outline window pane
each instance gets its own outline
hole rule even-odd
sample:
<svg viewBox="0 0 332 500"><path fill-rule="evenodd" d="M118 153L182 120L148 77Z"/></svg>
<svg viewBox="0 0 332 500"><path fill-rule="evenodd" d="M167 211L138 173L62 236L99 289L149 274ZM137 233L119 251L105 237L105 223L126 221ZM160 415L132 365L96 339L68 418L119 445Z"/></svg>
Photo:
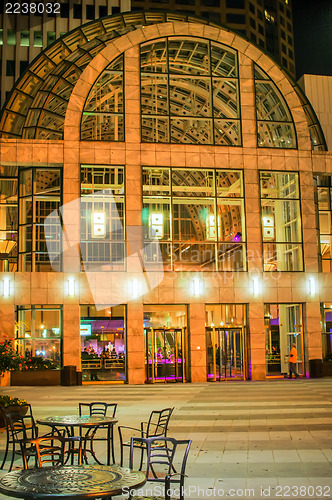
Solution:
<svg viewBox="0 0 332 500"><path fill-rule="evenodd" d="M235 121L227 120L218 120L214 119L214 130L215 144L218 145L237 146L241 145L240 124L239 120Z"/></svg>
<svg viewBox="0 0 332 500"><path fill-rule="evenodd" d="M233 80L232 81L221 79L217 79L213 78L213 114L215 118L239 118L239 105L238 98L239 94L237 81Z"/></svg>
<svg viewBox="0 0 332 500"><path fill-rule="evenodd" d="M92 140L115 141L124 141L124 118L120 115L111 115L99 113L100 114L91 115L87 113L84 113L82 118L81 129L81 140Z"/></svg>
<svg viewBox="0 0 332 500"><path fill-rule="evenodd" d="M185 78L175 77L171 76L169 84L170 98L170 115L201 117L208 117L212 116L211 101L210 103L211 95L210 78Z"/></svg>
<svg viewBox="0 0 332 500"><path fill-rule="evenodd" d="M242 172L233 171L229 170L216 170L216 177L217 197L243 197L243 191Z"/></svg>
<svg viewBox="0 0 332 500"><path fill-rule="evenodd" d="M212 138L212 120L208 119L176 118L171 118L171 142L176 143L201 144L211 144Z"/></svg>
<svg viewBox="0 0 332 500"><path fill-rule="evenodd" d="M141 111L143 114L162 115L166 115L169 113L168 108L168 77L166 76L154 75L142 75L141 80Z"/></svg>
<svg viewBox="0 0 332 500"><path fill-rule="evenodd" d="M218 227L218 237L219 241L230 241L237 243L244 241L245 230L244 221L244 211L243 200L222 200L218 199L217 221L213 221Z"/></svg>
<svg viewBox="0 0 332 500"><path fill-rule="evenodd" d="M299 199L299 178L297 173L265 172L261 172L261 183L260 181L261 197L264 198L272 198L276 199L281 198L286 198Z"/></svg>
<svg viewBox="0 0 332 500"><path fill-rule="evenodd" d="M212 170L179 169L172 169L172 193L176 196L184 196L189 197L194 196L207 197L215 195L214 176L214 171Z"/></svg>
<svg viewBox="0 0 332 500"><path fill-rule="evenodd" d="M209 74L210 70L209 65L209 51L208 42L197 39L192 40L183 38L178 39L170 38L168 47L169 55L169 69L171 73L176 73L198 75Z"/></svg>
<svg viewBox="0 0 332 500"><path fill-rule="evenodd" d="M167 72L167 44L165 39L161 39L155 42L151 42L141 45L141 71L160 73L164 73Z"/></svg>
<svg viewBox="0 0 332 500"><path fill-rule="evenodd" d="M302 244L285 244L263 243L264 265L264 271L303 271L303 265Z"/></svg>
<svg viewBox="0 0 332 500"><path fill-rule="evenodd" d="M142 126L141 130L142 138L142 142L158 142L165 143L169 142L169 119L167 118L142 116Z"/></svg>
<svg viewBox="0 0 332 500"><path fill-rule="evenodd" d="M292 148L296 148L296 138L294 126L293 124L288 124L268 122L263 122L257 121L258 131L258 146L261 147Z"/></svg>
<svg viewBox="0 0 332 500"><path fill-rule="evenodd" d="M143 178L142 182L143 184L143 193L149 195L170 195L170 170L165 168L161 169L155 168L143 168Z"/></svg>

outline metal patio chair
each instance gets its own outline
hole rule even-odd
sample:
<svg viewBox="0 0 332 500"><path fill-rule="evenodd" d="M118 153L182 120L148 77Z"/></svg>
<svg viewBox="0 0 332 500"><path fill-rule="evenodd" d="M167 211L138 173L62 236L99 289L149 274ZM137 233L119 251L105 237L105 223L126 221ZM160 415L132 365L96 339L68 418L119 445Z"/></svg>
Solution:
<svg viewBox="0 0 332 500"><path fill-rule="evenodd" d="M35 467L40 468L44 466L57 466L64 465L73 453L77 454L78 459L76 464L81 465L82 461L82 437L65 437L52 435L54 436L46 436L34 439L25 440L21 440L20 443L24 469L29 469L28 465L31 449L35 450ZM75 448L75 443L78 443L78 447Z"/></svg>

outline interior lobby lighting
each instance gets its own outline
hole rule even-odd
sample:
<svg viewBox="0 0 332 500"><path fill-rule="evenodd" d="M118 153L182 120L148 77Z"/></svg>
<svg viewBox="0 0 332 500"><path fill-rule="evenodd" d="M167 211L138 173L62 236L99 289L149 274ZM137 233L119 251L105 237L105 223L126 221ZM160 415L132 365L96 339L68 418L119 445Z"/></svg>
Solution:
<svg viewBox="0 0 332 500"><path fill-rule="evenodd" d="M92 236L97 238L98 237L105 237L106 235L105 214L104 212L93 212L92 215Z"/></svg>
<svg viewBox="0 0 332 500"><path fill-rule="evenodd" d="M164 235L164 229L163 214L161 213L151 213L149 216L149 237L152 238L162 239Z"/></svg>

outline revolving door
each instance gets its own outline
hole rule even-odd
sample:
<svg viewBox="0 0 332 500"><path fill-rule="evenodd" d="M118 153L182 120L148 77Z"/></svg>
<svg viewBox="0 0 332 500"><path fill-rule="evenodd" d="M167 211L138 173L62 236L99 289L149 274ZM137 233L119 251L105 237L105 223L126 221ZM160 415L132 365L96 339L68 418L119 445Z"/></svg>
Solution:
<svg viewBox="0 0 332 500"><path fill-rule="evenodd" d="M220 328L206 327L207 343L207 381L217 381L233 379L243 380L247 378L247 357L244 327L226 327Z"/></svg>
<svg viewBox="0 0 332 500"><path fill-rule="evenodd" d="M185 382L185 328L145 328L146 366L146 379L148 383L163 382Z"/></svg>

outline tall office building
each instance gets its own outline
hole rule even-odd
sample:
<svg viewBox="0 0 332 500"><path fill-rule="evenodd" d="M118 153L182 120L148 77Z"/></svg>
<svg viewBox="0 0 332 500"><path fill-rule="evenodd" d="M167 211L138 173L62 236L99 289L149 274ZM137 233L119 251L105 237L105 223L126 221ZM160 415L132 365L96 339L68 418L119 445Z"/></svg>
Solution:
<svg viewBox="0 0 332 500"><path fill-rule="evenodd" d="M4 2L0 16L0 39L1 83L0 100L2 106L17 79L39 53L62 35L92 20L112 14L133 10L163 10L182 11L187 14L191 14L216 23L221 23L246 36L252 41L271 54L291 75L295 76L294 50L291 3L289 0L131 0L76 0L61 0L54 4L38 2L30 5L28 14L22 6L18 12L14 13L14 8L8 8L8 4ZM48 5L59 6L51 9Z"/></svg>
<svg viewBox="0 0 332 500"><path fill-rule="evenodd" d="M130 0L61 0L57 3L48 3L44 0L35 3L23 4L3 2L0 15L0 69L1 87L0 100L2 106L17 79L29 65L31 61L37 57L40 52L61 36L85 23L98 18L113 14L130 10Z"/></svg>
<svg viewBox="0 0 332 500"><path fill-rule="evenodd" d="M295 65L293 31L292 12L291 0L131 0L132 10L169 10L183 12L187 14L191 14L215 23L225 25L245 36L271 55L295 78Z"/></svg>

